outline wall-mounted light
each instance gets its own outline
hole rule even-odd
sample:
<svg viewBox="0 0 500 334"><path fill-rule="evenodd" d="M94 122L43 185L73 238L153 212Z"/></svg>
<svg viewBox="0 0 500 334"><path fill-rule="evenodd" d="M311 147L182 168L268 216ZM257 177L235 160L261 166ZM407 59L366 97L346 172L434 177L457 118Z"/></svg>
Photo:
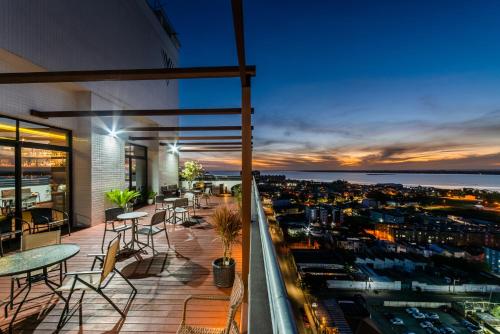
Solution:
<svg viewBox="0 0 500 334"><path fill-rule="evenodd" d="M177 153L179 153L179 145L178 147L176 143L175 143L172 145L169 144L169 151L176 154Z"/></svg>

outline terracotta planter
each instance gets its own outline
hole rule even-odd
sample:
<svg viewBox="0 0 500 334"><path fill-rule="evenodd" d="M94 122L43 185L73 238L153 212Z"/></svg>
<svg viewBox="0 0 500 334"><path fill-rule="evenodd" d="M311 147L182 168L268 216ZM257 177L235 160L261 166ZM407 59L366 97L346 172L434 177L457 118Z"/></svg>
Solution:
<svg viewBox="0 0 500 334"><path fill-rule="evenodd" d="M222 257L217 259L212 262L213 271L213 275L214 283L217 287L225 288L232 287L235 277L235 268L236 264L235 260L231 258L229 265L224 265Z"/></svg>

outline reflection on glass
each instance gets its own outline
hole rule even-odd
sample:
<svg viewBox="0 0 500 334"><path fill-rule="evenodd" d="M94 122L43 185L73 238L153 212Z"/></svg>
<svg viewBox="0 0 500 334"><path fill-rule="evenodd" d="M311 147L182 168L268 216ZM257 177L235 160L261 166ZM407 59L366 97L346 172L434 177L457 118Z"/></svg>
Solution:
<svg viewBox="0 0 500 334"><path fill-rule="evenodd" d="M68 196L69 192L68 185L68 153L60 151L42 149L26 148L22 148L21 154L22 174L22 207L23 211L36 207L52 208L64 212L68 212Z"/></svg>
<svg viewBox="0 0 500 334"><path fill-rule="evenodd" d="M16 121L12 119L0 117L0 139L5 140L15 140L16 138Z"/></svg>
<svg viewBox="0 0 500 334"><path fill-rule="evenodd" d="M4 146L0 146L0 233L13 232L12 218L14 217L15 205L15 151L14 147Z"/></svg>
<svg viewBox="0 0 500 334"><path fill-rule="evenodd" d="M59 129L52 128L47 126L24 122L20 122L19 127L19 135L21 141L32 142L44 144L48 144L60 146L68 146L68 131Z"/></svg>

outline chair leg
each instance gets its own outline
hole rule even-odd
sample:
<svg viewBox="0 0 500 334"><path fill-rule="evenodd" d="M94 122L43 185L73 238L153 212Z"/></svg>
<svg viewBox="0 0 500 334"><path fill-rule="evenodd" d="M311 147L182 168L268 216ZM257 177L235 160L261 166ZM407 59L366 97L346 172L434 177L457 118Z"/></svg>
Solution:
<svg viewBox="0 0 500 334"><path fill-rule="evenodd" d="M97 290L96 292L102 296L121 316L123 318L125 318L125 315L122 310L120 310L116 304L106 295L101 291L103 290Z"/></svg>
<svg viewBox="0 0 500 334"><path fill-rule="evenodd" d="M164 229L165 233L168 246L169 250L171 247L171 245L170 244L167 230L166 223L164 223Z"/></svg>
<svg viewBox="0 0 500 334"><path fill-rule="evenodd" d="M69 221L68 221L67 225L68 227L68 233L70 237L71 235L71 229Z"/></svg>
<svg viewBox="0 0 500 334"><path fill-rule="evenodd" d="M79 301L79 325L82 326L83 326L83 299L86 291L84 290L82 293L82 294Z"/></svg>
<svg viewBox="0 0 500 334"><path fill-rule="evenodd" d="M102 253L104 253L104 249L105 239L107 231L107 227L105 226L104 230L104 234L102 240L101 249Z"/></svg>
<svg viewBox="0 0 500 334"><path fill-rule="evenodd" d="M155 254L154 240L154 236L152 234L150 235L151 239L151 246L153 253L153 257ZM148 237L149 239L149 234Z"/></svg>

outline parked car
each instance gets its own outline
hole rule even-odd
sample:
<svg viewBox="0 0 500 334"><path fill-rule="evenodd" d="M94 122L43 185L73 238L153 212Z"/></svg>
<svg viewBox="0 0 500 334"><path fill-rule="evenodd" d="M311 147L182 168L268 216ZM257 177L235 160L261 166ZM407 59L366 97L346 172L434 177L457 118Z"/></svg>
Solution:
<svg viewBox="0 0 500 334"><path fill-rule="evenodd" d="M406 312L409 314L411 314L419 312L419 309L414 307L409 307L411 308L406 308Z"/></svg>
<svg viewBox="0 0 500 334"><path fill-rule="evenodd" d="M440 332L443 334L455 334L456 332L452 327L446 326L447 327L442 327L440 328Z"/></svg>
<svg viewBox="0 0 500 334"><path fill-rule="evenodd" d="M395 317L397 318L390 319L391 324L396 325L404 325L404 321L402 319Z"/></svg>
<svg viewBox="0 0 500 334"><path fill-rule="evenodd" d="M420 326L425 329L426 328L430 327L434 327L432 323L428 321L424 321L420 323Z"/></svg>
<svg viewBox="0 0 500 334"><path fill-rule="evenodd" d="M440 318L438 314L434 312L427 312L429 313L425 313L425 317L428 319L436 320L440 320L438 319Z"/></svg>
<svg viewBox="0 0 500 334"><path fill-rule="evenodd" d="M412 313L412 316L416 319L424 319L426 318L425 314L418 312L414 312L416 313Z"/></svg>

